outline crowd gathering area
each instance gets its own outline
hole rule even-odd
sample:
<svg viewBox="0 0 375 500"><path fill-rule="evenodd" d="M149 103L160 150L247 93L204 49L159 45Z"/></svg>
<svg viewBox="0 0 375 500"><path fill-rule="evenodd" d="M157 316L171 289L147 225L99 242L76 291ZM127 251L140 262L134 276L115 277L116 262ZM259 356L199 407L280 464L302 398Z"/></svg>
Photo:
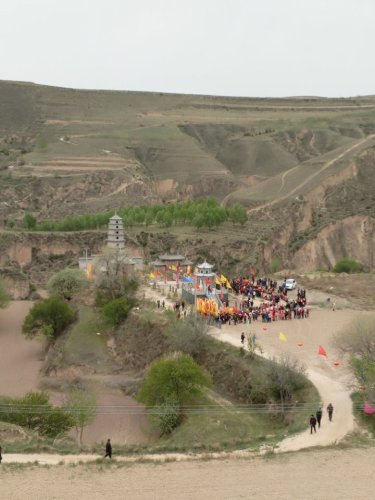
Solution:
<svg viewBox="0 0 375 500"><path fill-rule="evenodd" d="M198 285L193 285L194 300L191 304L182 298L183 280L177 280L169 287L171 291L177 292L180 298L174 302L172 307L178 317L186 317L188 311L195 311L202 316L215 321L219 327L223 325L233 325L244 324L248 325L254 322L270 323L276 321L288 321L296 319L301 320L310 317L310 308L308 304L306 290L302 288L297 288L291 299L291 291L286 288L286 278L279 283L271 278L239 277L228 279L224 276L216 275L214 281L206 284L205 294L199 294ZM161 305L160 300L157 307Z"/></svg>
<svg viewBox="0 0 375 500"><path fill-rule="evenodd" d="M289 300L288 295L288 291L285 286L285 281L279 285L276 281L268 278L260 278L256 280L248 279L242 277L230 280L230 285L235 305L230 307L230 301L223 307L218 309L217 314L217 321L221 324L231 324L250 323L254 321L261 321L265 323L280 320L287 320L308 318L311 310L307 304L306 290L298 288L296 299Z"/></svg>

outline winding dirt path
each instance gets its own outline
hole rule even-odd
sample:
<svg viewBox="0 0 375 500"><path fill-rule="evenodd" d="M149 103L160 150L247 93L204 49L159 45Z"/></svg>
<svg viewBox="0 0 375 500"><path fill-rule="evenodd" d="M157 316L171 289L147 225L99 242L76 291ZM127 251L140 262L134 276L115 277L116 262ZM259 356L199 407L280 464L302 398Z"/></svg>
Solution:
<svg viewBox="0 0 375 500"><path fill-rule="evenodd" d="M264 356L269 358L287 354L298 359L306 368L307 376L316 387L321 397L321 402L323 409L323 417L321 427L316 434L311 436L307 420L306 425L306 431L284 439L278 446L277 451L282 452L294 451L315 446L327 446L338 442L354 429L354 420L350 395L353 389L354 380L346 363L334 349L331 345L334 335L358 315L358 311L346 311L317 310L312 312L311 317L303 320L279 321L266 325L259 321L251 324L251 332L255 334L264 352ZM245 330L245 325L236 325L212 330L212 335L217 339L240 347L240 333ZM334 407L334 420L330 423L325 409L330 402ZM318 354L318 345L323 345L327 352L327 359ZM281 330L287 338L287 342L281 342L278 337ZM339 362L338 366L334 366L334 362Z"/></svg>

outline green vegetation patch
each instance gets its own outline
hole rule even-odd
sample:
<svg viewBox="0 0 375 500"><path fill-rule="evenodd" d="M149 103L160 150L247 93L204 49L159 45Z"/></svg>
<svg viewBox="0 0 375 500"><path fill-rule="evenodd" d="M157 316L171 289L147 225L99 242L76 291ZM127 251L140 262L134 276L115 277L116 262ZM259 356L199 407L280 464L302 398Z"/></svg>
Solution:
<svg viewBox="0 0 375 500"><path fill-rule="evenodd" d="M138 225L148 226L153 224L157 224L167 227L178 224L183 225L191 225L198 228L205 227L211 228L220 225L225 222L230 221L235 223L244 224L247 220L246 210L243 206L236 204L229 208L222 208L214 197L206 199L197 201L188 201L184 203L172 203L164 205L153 205L127 208L117 210L117 214L124 218L124 221L127 227ZM45 221L38 224L34 225L35 230L40 231L77 231L102 228L107 225L110 218L114 215L114 211L78 216L71 216L64 218L59 221Z"/></svg>

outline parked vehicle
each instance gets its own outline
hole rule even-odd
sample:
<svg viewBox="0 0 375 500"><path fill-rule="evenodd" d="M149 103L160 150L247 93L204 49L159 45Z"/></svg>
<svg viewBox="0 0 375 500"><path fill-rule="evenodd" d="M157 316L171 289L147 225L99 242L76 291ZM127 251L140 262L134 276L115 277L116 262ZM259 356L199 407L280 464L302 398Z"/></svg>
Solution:
<svg viewBox="0 0 375 500"><path fill-rule="evenodd" d="M291 278L290 278L285 281L285 289L288 290L292 290L296 288L296 280Z"/></svg>

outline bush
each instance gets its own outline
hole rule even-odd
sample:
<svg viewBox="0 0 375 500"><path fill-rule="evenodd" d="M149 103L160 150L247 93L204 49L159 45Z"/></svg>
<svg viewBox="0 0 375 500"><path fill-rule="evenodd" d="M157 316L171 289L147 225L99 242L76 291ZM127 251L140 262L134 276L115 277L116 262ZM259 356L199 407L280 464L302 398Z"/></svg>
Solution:
<svg viewBox="0 0 375 500"><path fill-rule="evenodd" d="M180 413L178 405L174 401L170 401L165 403L158 408L158 413L153 416L153 420L161 434L162 435L167 435L171 433L175 429L179 426L183 419Z"/></svg>
<svg viewBox="0 0 375 500"><path fill-rule="evenodd" d="M117 326L121 324L127 317L131 309L132 305L126 298L122 297L123 298L118 298L113 300L109 302L103 306L102 311L104 317L109 324L113 326Z"/></svg>
<svg viewBox="0 0 375 500"><path fill-rule="evenodd" d="M4 280L0 278L0 308L4 308L8 304L9 298L5 281Z"/></svg>
<svg viewBox="0 0 375 500"><path fill-rule="evenodd" d="M62 299L71 300L74 296L81 292L84 288L88 286L88 282L82 270L74 269L64 269L51 277L47 284L48 291L52 294Z"/></svg>
<svg viewBox="0 0 375 500"><path fill-rule="evenodd" d="M52 438L69 430L74 424L68 413L61 408L55 407L49 403L49 396L44 392L29 392L24 397L12 399L10 398L4 398L1 404L7 405L9 409L0 413L0 420L33 430L44 436L52 437Z"/></svg>
<svg viewBox="0 0 375 500"><path fill-rule="evenodd" d="M30 213L28 212L26 213L25 214L23 220L23 224L25 228L31 230L35 229L37 222L36 218Z"/></svg>
<svg viewBox="0 0 375 500"><path fill-rule="evenodd" d="M34 304L25 319L22 328L23 333L29 338L32 338L40 332L50 339L56 339L64 330L69 324L73 322L75 315L74 311L63 301L56 297L50 297Z"/></svg>
<svg viewBox="0 0 375 500"><path fill-rule="evenodd" d="M338 260L335 265L333 269L333 272L338 273L355 273L360 271L362 267L360 263L353 259L349 258L343 258L339 260Z"/></svg>
<svg viewBox="0 0 375 500"><path fill-rule="evenodd" d="M282 268L282 262L278 257L271 259L270 264L270 271L273 273L275 273L281 270Z"/></svg>

